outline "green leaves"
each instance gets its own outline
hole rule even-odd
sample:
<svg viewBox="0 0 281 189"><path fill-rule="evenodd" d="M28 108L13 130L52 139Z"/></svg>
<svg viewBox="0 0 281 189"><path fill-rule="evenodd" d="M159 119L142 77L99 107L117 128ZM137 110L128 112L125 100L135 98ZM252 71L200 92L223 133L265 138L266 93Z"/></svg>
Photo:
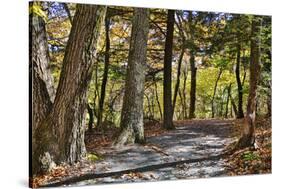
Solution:
<svg viewBox="0 0 281 189"><path fill-rule="evenodd" d="M44 21L47 22L48 18L47 14L43 11L41 6L39 5L32 4L31 6L30 4L29 10L29 14L35 14L40 17L43 18Z"/></svg>
<svg viewBox="0 0 281 189"><path fill-rule="evenodd" d="M89 154L87 154L87 159L90 161L96 161L104 159L103 158L96 155L97 154L91 153Z"/></svg>
<svg viewBox="0 0 281 189"><path fill-rule="evenodd" d="M243 153L242 158L247 161L258 160L261 158L257 155L259 154L256 154L251 151L247 151Z"/></svg>

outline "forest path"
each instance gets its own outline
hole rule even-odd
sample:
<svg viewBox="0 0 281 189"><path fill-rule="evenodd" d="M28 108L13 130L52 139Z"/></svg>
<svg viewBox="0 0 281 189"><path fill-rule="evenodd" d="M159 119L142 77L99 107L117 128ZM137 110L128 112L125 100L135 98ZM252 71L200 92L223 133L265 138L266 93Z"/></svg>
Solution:
<svg viewBox="0 0 281 189"><path fill-rule="evenodd" d="M232 136L233 130L233 120L195 120L179 123L176 129L157 136L152 136L147 138L147 143L145 146L139 145L130 145L119 148L104 148L99 153L105 158L95 163L95 172L99 178L85 180L77 183L75 185L111 183L130 182L136 182L148 180L154 180L152 181L163 180L197 178L201 178L226 175L226 171L224 159L220 157L225 147L235 140ZM121 171L133 170L124 174ZM107 177L107 173L115 173Z"/></svg>

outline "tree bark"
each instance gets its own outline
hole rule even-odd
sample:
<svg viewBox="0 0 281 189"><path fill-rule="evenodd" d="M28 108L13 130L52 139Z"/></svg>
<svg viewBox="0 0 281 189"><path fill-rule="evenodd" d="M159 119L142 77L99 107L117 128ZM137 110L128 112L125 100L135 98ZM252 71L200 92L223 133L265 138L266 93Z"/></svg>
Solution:
<svg viewBox="0 0 281 189"><path fill-rule="evenodd" d="M30 176L37 172L33 168L34 167L38 167L38 163L35 161L33 161L33 157L36 156L35 149L38 148L38 140L36 137L36 130L40 130L43 134L44 131L39 128L41 123L51 111L52 105L54 99L55 91L53 87L53 80L50 69L49 64L49 57L48 50L47 37L45 25L43 18L32 12L29 17L29 79L30 77L29 83L31 98L32 102L30 106L32 111L32 114L30 118L31 122L30 129L31 133L32 157L32 167L30 172ZM35 2L30 2L30 6L34 6ZM54 164L51 161L50 164ZM48 171L48 168L45 169Z"/></svg>
<svg viewBox="0 0 281 189"><path fill-rule="evenodd" d="M212 114L212 118L214 118L214 113L215 115L214 108L214 100L216 93L218 82L221 76L223 70L222 69L221 67L220 69L215 83L212 99L211 102Z"/></svg>
<svg viewBox="0 0 281 189"><path fill-rule="evenodd" d="M187 110L187 104L186 95L187 97L186 93L186 89L187 75L188 74L187 65L186 66L186 67L183 73L184 78L183 85L183 90L182 88L183 94L183 98L182 96L183 101L182 106L183 104L183 117L184 119L188 119Z"/></svg>
<svg viewBox="0 0 281 189"><path fill-rule="evenodd" d="M188 14L188 20L190 31L190 40L191 40L193 44L190 48L190 59L191 77L190 95L189 118L190 119L195 118L195 112L196 94L196 77L197 69L195 63L195 57L194 40L194 26L192 22L192 11L189 11Z"/></svg>
<svg viewBox="0 0 281 189"><path fill-rule="evenodd" d="M130 49L128 59L127 75L126 76L125 91L123 99L123 105L121 115L121 123L120 121L121 132L115 143L116 146L132 143L144 143L145 141L143 123L143 108L144 88L145 76L147 47L147 43L149 27L149 10L142 8L135 8L132 23L132 32L130 42Z"/></svg>
<svg viewBox="0 0 281 189"><path fill-rule="evenodd" d="M156 82L154 77L155 94L157 103L159 111L160 116L160 120L164 119L163 118L161 106L159 99L158 91L157 84L157 80Z"/></svg>
<svg viewBox="0 0 281 189"><path fill-rule="evenodd" d="M172 93L172 80L171 76L172 72L172 65L173 35L175 19L174 17L175 13L175 11L173 10L168 10L167 21L167 28L165 45L164 64L164 77L163 81L164 93L163 97L164 105L164 116L163 127L166 129L172 129L174 128L173 124L173 120Z"/></svg>
<svg viewBox="0 0 281 189"><path fill-rule="evenodd" d="M225 116L223 117L227 118L228 117L228 113L229 101L231 93L231 88L232 84L229 84L227 91L228 93L226 105Z"/></svg>
<svg viewBox="0 0 281 189"><path fill-rule="evenodd" d="M96 47L100 31L100 26L104 19L106 7L102 6L87 5L79 4L73 20L73 24L66 49L61 72L57 91L52 110L35 131L37 146L33 160L35 166L33 166L34 171L39 171L41 168L42 160L54 161L55 163L67 162L71 164L80 160L84 156L86 151L84 142L85 118L87 102L87 93L88 87L92 74L94 62L96 55Z"/></svg>
<svg viewBox="0 0 281 189"><path fill-rule="evenodd" d="M256 107L257 89L261 66L260 63L260 38L261 24L262 18L258 16L254 16L253 20L252 21L251 44L250 61L250 83L248 100L246 118L245 116L244 129L242 135L239 141L238 142L238 147L241 148L254 146L255 142L255 127L256 121L255 123L256 111Z"/></svg>
<svg viewBox="0 0 281 189"><path fill-rule="evenodd" d="M240 54L241 46L238 42L237 47L237 52L236 67L235 71L237 84L238 90L238 113L237 118L242 118L244 117L243 108L243 88L240 77L240 58L241 60Z"/></svg>
<svg viewBox="0 0 281 189"><path fill-rule="evenodd" d="M88 130L90 132L92 132L93 128L93 117L94 119L93 114L93 109L89 106L91 105L87 104L87 110L89 115Z"/></svg>
<svg viewBox="0 0 281 189"><path fill-rule="evenodd" d="M106 92L106 87L108 75L109 66L110 58L110 38L109 34L110 20L109 14L108 13L105 19L105 36L106 34L105 43L105 51L104 68L103 79L102 81L100 98L99 102L99 106L97 122L97 127L101 128L102 121L103 117L103 111L104 103Z"/></svg>
<svg viewBox="0 0 281 189"><path fill-rule="evenodd" d="M174 112L175 110L177 97L180 84L181 68L182 61L185 49L182 47L181 53L179 57L178 63L177 74L177 78L175 87L174 91L173 104L173 110L172 115L174 115Z"/></svg>
<svg viewBox="0 0 281 189"><path fill-rule="evenodd" d="M195 52L191 51L190 58L191 77L190 95L190 100L189 115L189 119L195 118L196 117L195 115L195 111L196 95L196 77L197 69L195 65L195 60L194 53Z"/></svg>
<svg viewBox="0 0 281 189"><path fill-rule="evenodd" d="M233 98L230 93L230 98L232 106L235 116L236 119L238 116L238 114L237 107Z"/></svg>

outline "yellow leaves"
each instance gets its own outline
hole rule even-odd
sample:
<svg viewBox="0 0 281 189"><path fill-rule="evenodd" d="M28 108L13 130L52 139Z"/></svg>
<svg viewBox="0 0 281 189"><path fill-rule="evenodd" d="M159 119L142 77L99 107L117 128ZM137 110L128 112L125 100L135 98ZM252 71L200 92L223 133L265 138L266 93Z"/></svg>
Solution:
<svg viewBox="0 0 281 189"><path fill-rule="evenodd" d="M47 14L43 11L41 6L40 5L32 4L29 8L29 14L32 14L33 13L42 18L43 18L44 21L47 22L48 18Z"/></svg>

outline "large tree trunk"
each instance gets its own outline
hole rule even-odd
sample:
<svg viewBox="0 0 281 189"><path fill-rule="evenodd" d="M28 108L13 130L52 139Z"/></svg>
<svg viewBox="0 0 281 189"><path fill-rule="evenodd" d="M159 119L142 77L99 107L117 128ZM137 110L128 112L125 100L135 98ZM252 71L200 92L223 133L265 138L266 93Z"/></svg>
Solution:
<svg viewBox="0 0 281 189"><path fill-rule="evenodd" d="M191 51L190 56L190 62L191 74L191 78L190 95L190 102L189 113L189 117L190 119L195 118L195 111L196 95L196 75L197 69L195 65L195 60L194 53L195 52Z"/></svg>
<svg viewBox="0 0 281 189"><path fill-rule="evenodd" d="M102 83L101 88L101 93L99 102L99 106L97 122L97 127L101 128L103 116L103 111L104 103L106 92L106 87L108 75L109 66L110 58L110 38L109 34L110 20L109 14L107 14L105 21L105 36L106 34L105 43L105 53L104 66L104 70Z"/></svg>
<svg viewBox="0 0 281 189"><path fill-rule="evenodd" d="M261 21L261 17L255 16L252 21L251 45L250 66L250 84L248 100L246 117L245 118L244 129L241 137L238 143L238 147L241 148L252 146L254 146L255 142L255 127L256 107L257 89L259 77L260 75L260 39Z"/></svg>
<svg viewBox="0 0 281 189"><path fill-rule="evenodd" d="M171 76L172 72L172 65L173 35L175 19L174 17L175 13L175 11L173 10L168 10L167 23L167 28L165 45L164 64L164 79L163 83L164 91L163 99L164 103L164 114L163 127L167 129L172 129L174 128L173 123L173 113L172 108L173 110L172 103L172 80Z"/></svg>
<svg viewBox="0 0 281 189"><path fill-rule="evenodd" d="M41 123L46 117L50 112L52 107L52 103L54 99L55 92L53 86L53 80L50 69L49 64L49 59L47 39L45 24L43 18L32 12L29 17L29 63L30 91L32 103L30 106L32 111L30 128L32 140L32 157L34 157L36 155L35 150L38 146L37 139L35 135L36 131ZM38 167L36 163L32 158L32 163L32 167ZM35 172L33 168L30 171L30 176L32 176ZM36 5L39 3L31 2L30 6Z"/></svg>
<svg viewBox="0 0 281 189"><path fill-rule="evenodd" d="M132 24L132 32L130 42L130 47L128 59L127 75L126 76L125 91L123 99L123 105L121 115L121 123L120 121L121 132L114 144L118 146L130 143L145 143L143 121L143 108L144 88L145 76L147 47L147 43L149 27L149 10L142 8L134 8L134 14Z"/></svg>
<svg viewBox="0 0 281 189"><path fill-rule="evenodd" d="M95 57L96 57L96 47L99 35L101 23L103 22L105 13L106 7L102 6L86 5L79 4L73 20L73 24L66 49L58 87L52 110L48 116L44 120L35 131L36 143L35 154L33 158L34 165L33 168L34 172L39 172L42 168L42 161L48 160L48 162L53 161L57 163L65 162L72 163L79 161L84 156L86 151L84 142L85 118L87 102L87 92L89 83L91 79Z"/></svg>
<svg viewBox="0 0 281 189"><path fill-rule="evenodd" d="M243 108L243 88L240 77L240 58L241 60L240 55L241 46L239 43L237 46L237 56L235 74L236 72L236 78L238 90L238 113L237 118L242 118L244 117Z"/></svg>
<svg viewBox="0 0 281 189"><path fill-rule="evenodd" d="M212 114L212 118L214 118L214 113L215 115L214 108L215 110L214 105L214 101L216 93L218 82L221 76L223 70L222 69L221 67L220 69L215 83L213 94L211 101Z"/></svg>
<svg viewBox="0 0 281 189"><path fill-rule="evenodd" d="M181 68L182 61L185 49L183 48L185 47L182 47L180 56L179 57L178 63L177 74L177 78L175 87L174 91L173 104L173 110L172 115L174 115L174 112L175 110L177 97L180 84Z"/></svg>

